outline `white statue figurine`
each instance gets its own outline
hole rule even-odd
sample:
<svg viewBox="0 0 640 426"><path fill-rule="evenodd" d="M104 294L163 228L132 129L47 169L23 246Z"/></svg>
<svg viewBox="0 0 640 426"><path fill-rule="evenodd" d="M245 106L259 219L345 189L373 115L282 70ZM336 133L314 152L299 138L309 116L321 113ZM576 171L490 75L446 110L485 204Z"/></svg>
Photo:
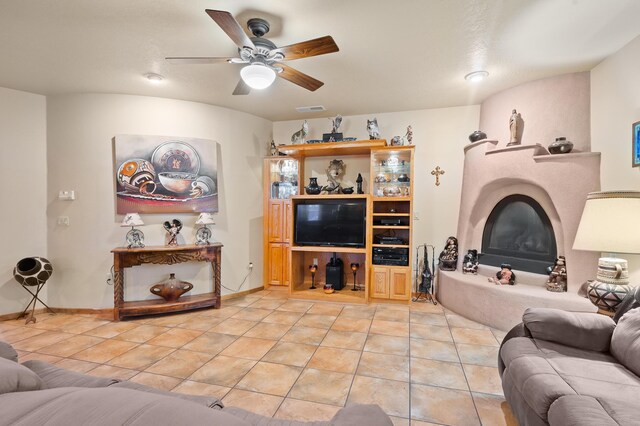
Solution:
<svg viewBox="0 0 640 426"><path fill-rule="evenodd" d="M307 122L308 121L304 120L301 130L300 130L296 132L292 135L291 140L292 144L304 144L306 141L306 135L307 137L309 131L309 127Z"/></svg>
<svg viewBox="0 0 640 426"><path fill-rule="evenodd" d="M513 109L510 118L509 122L510 136L510 140L507 146L518 145L521 142L518 140L519 124L520 126L521 117L520 113L517 113L516 109Z"/></svg>

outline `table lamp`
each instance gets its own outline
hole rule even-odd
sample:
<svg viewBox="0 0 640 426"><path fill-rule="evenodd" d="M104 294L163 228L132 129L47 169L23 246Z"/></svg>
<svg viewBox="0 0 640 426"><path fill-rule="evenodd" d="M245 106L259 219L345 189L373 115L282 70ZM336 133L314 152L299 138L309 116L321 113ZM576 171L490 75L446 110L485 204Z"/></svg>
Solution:
<svg viewBox="0 0 640 426"><path fill-rule="evenodd" d="M211 225L215 224L214 217L212 213L200 213L200 215L195 223L197 225L201 225L196 234L196 245L209 245L210 243L209 239L211 238L212 234L210 230L206 225Z"/></svg>
<svg viewBox="0 0 640 426"><path fill-rule="evenodd" d="M144 236L143 232L138 229L135 229L135 226L140 226L145 225L138 213L129 213L125 215L120 227L127 227L131 226L131 230L126 234L126 238L127 248L144 248Z"/></svg>
<svg viewBox="0 0 640 426"><path fill-rule="evenodd" d="M627 261L619 257L618 253L636 254L640 253L640 227L638 223L640 215L640 191L614 191L610 192L589 192L574 242L573 249L578 250L594 251L607 253L611 257L601 257L598 262L598 269L596 279L589 284L587 292L589 299L599 308L599 312L608 315L613 315L617 307L633 286L629 286L629 277Z"/></svg>

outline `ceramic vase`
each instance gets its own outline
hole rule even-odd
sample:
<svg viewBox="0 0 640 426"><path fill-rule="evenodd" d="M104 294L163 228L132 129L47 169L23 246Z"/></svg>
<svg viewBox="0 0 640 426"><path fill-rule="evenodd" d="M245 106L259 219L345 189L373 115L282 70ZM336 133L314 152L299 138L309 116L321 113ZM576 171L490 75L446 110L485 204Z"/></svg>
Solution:
<svg viewBox="0 0 640 426"><path fill-rule="evenodd" d="M615 258L600 258L598 262L598 270L596 279L588 284L587 295L590 301L599 308L599 312L611 315L615 312L618 306L630 290L629 281L628 265L626 260Z"/></svg>
<svg viewBox="0 0 640 426"><path fill-rule="evenodd" d="M192 289L193 284L176 279L174 273L170 273L169 280L154 285L150 288L150 292L155 295L162 297L165 301L170 302L176 301L181 296Z"/></svg>
<svg viewBox="0 0 640 426"><path fill-rule="evenodd" d="M28 258L24 258L18 262L13 272L15 279L21 284L27 286L34 286L45 283L49 279L52 274L53 270L51 263L46 258L40 257L30 257Z"/></svg>
<svg viewBox="0 0 640 426"><path fill-rule="evenodd" d="M317 179L317 177L312 177L311 176L309 185L305 187L306 193L309 195L319 195L322 189L318 184Z"/></svg>
<svg viewBox="0 0 640 426"><path fill-rule="evenodd" d="M557 137L553 143L549 145L548 149L551 154L565 154L571 152L574 146L572 142L565 139L565 137Z"/></svg>
<svg viewBox="0 0 640 426"><path fill-rule="evenodd" d="M487 138L487 134L479 130L477 130L468 136L471 143L476 142Z"/></svg>

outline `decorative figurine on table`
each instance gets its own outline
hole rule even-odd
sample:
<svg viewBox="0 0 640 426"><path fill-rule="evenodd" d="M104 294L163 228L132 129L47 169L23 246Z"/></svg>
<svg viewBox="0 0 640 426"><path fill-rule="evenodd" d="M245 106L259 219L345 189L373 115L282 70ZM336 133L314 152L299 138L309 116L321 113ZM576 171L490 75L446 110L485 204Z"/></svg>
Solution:
<svg viewBox="0 0 640 426"><path fill-rule="evenodd" d="M211 230L206 226L215 224L214 218L212 213L201 213L195 224L200 226L196 233L196 245L209 245L210 243L209 239L210 239L212 235Z"/></svg>
<svg viewBox="0 0 640 426"><path fill-rule="evenodd" d="M332 122L332 129L331 133L323 133L323 142L335 142L343 140L343 134L339 132L339 128L341 124L342 120L342 115L338 115L334 118L329 118Z"/></svg>
<svg viewBox="0 0 640 426"><path fill-rule="evenodd" d="M520 113L517 113L516 109L513 109L510 118L509 122L510 136L510 140L507 146L519 145L521 143L521 139L523 128L524 123Z"/></svg>
<svg viewBox="0 0 640 426"><path fill-rule="evenodd" d="M171 222L165 221L163 225L168 234L167 239L166 245L171 246L178 246L178 236L183 226L180 220L174 218Z"/></svg>
<svg viewBox="0 0 640 426"><path fill-rule="evenodd" d="M516 275L512 272L512 268L510 264L503 263L501 266L501 270L497 272L495 278L491 277L488 278L488 281L496 284L497 285L515 285Z"/></svg>
<svg viewBox="0 0 640 426"><path fill-rule="evenodd" d="M404 141L402 137L398 136L394 136L391 140L390 146L400 146L404 145Z"/></svg>
<svg viewBox="0 0 640 426"><path fill-rule="evenodd" d="M405 138L408 144L410 145L412 144L413 134L412 126L410 124L407 128L407 131L404 138Z"/></svg>
<svg viewBox="0 0 640 426"><path fill-rule="evenodd" d="M565 256L557 256L554 266L548 268L549 276L546 286L547 290L553 292L567 292L567 278L566 261Z"/></svg>
<svg viewBox="0 0 640 426"><path fill-rule="evenodd" d="M272 140L270 144L269 150L271 156L277 156L278 154L278 150L275 144L274 140Z"/></svg>
<svg viewBox="0 0 640 426"><path fill-rule="evenodd" d="M474 249L470 249L466 255L464 256L462 269L464 274L470 273L476 275L477 275L479 262L478 259L478 251Z"/></svg>
<svg viewBox="0 0 640 426"><path fill-rule="evenodd" d="M345 173L345 166L342 160L333 159L330 163L326 170L326 172L329 183L321 189L328 194L342 194L341 180Z"/></svg>
<svg viewBox="0 0 640 426"><path fill-rule="evenodd" d="M306 120L304 120L301 130L298 131L293 134L291 138L291 143L294 144L304 144L306 141L306 136L307 136L309 132L309 128L308 124Z"/></svg>
<svg viewBox="0 0 640 426"><path fill-rule="evenodd" d="M447 240L444 250L440 253L439 260L439 269L447 271L452 271L456 270L458 257L458 241L456 237L450 236Z"/></svg>
<svg viewBox="0 0 640 426"><path fill-rule="evenodd" d="M354 284L352 290L353 291L358 291L358 289L356 285L356 274L360 266L359 263L351 263L350 266L353 273L354 280Z"/></svg>
<svg viewBox="0 0 640 426"><path fill-rule="evenodd" d="M368 120L367 118L367 130L369 135L369 139L372 140L378 139L380 138L380 134L378 125L377 118L372 119L374 120Z"/></svg>
<svg viewBox="0 0 640 426"><path fill-rule="evenodd" d="M357 188L357 194L364 194L363 188L362 183L363 185L363 179L360 173L358 173L358 176L356 180Z"/></svg>

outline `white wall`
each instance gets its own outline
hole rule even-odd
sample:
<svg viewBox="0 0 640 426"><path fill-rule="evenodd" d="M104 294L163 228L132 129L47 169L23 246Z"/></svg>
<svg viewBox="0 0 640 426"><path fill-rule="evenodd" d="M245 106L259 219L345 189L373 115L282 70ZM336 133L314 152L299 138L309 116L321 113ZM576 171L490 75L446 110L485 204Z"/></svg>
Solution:
<svg viewBox="0 0 640 426"><path fill-rule="evenodd" d="M0 315L22 311L32 297L13 279L13 269L18 261L24 257L39 256L47 257L46 212L46 176L47 172L46 151L46 98L40 95L0 88L0 143L3 161L0 170L0 179L2 183L0 217L3 229L0 250ZM44 287L41 299L46 302L48 283ZM54 264L54 277L58 272L58 265Z"/></svg>
<svg viewBox="0 0 640 426"><path fill-rule="evenodd" d="M365 124L367 120L377 116L382 138L389 140L396 135L405 135L407 125L413 125L413 142L416 146L414 172L414 213L419 214L419 220L414 220L413 236L414 244L428 243L436 246L436 257L442 248L447 237L456 233L461 191L463 160L463 147L469 143L468 135L478 128L480 106L460 107L352 116L343 117L341 129L345 137L355 137L359 139L369 139ZM370 179L368 161L346 158L347 172L344 182L354 186L357 173L363 170L364 190L368 192ZM298 120L275 122L273 128L274 138L277 144L289 144L293 133L300 129L303 119ZM324 171L330 159L308 159L304 185L308 185L308 176L319 176L318 184L327 184ZM321 139L323 134L331 131L331 122L326 118L308 120L311 134L306 139ZM446 172L441 178L441 186L435 186L435 179L430 173L437 165Z"/></svg>
<svg viewBox="0 0 640 426"><path fill-rule="evenodd" d="M105 283L113 261L110 250L123 244L127 229L119 227L122 217L115 215L113 137L118 134L162 135L211 139L219 144L218 158L219 212L213 230L214 240L224 243L222 259L222 284L233 289L237 289L248 270L247 266L250 261L256 266L241 290L262 286L262 158L266 153L272 130L272 122L248 114L206 104L140 96L88 94L50 97L47 101L48 188L47 192L48 250L56 270L50 286L49 301L51 306L70 308L108 308L113 306L113 288ZM154 283L168 279L168 272L175 272L177 278L194 283L193 293L210 291L210 269L202 262L173 265L146 265L129 269L125 275L125 301L151 297L148 288ZM163 245L165 232L161 225L166 219L179 218L185 225L181 233L187 243L194 242L196 214L171 214L167 215L143 215L146 245ZM57 201L57 192L62 189L75 190L77 199L73 202ZM69 216L70 227L57 225L57 216Z"/></svg>
<svg viewBox="0 0 640 426"><path fill-rule="evenodd" d="M640 84L638 84L638 71L640 67L640 36L602 62L591 71L591 111L592 151L601 151L601 178L602 190L640 190L640 168L631 168L631 148L632 123L640 121ZM621 255L630 261L631 283L635 285L640 284L640 256Z"/></svg>

